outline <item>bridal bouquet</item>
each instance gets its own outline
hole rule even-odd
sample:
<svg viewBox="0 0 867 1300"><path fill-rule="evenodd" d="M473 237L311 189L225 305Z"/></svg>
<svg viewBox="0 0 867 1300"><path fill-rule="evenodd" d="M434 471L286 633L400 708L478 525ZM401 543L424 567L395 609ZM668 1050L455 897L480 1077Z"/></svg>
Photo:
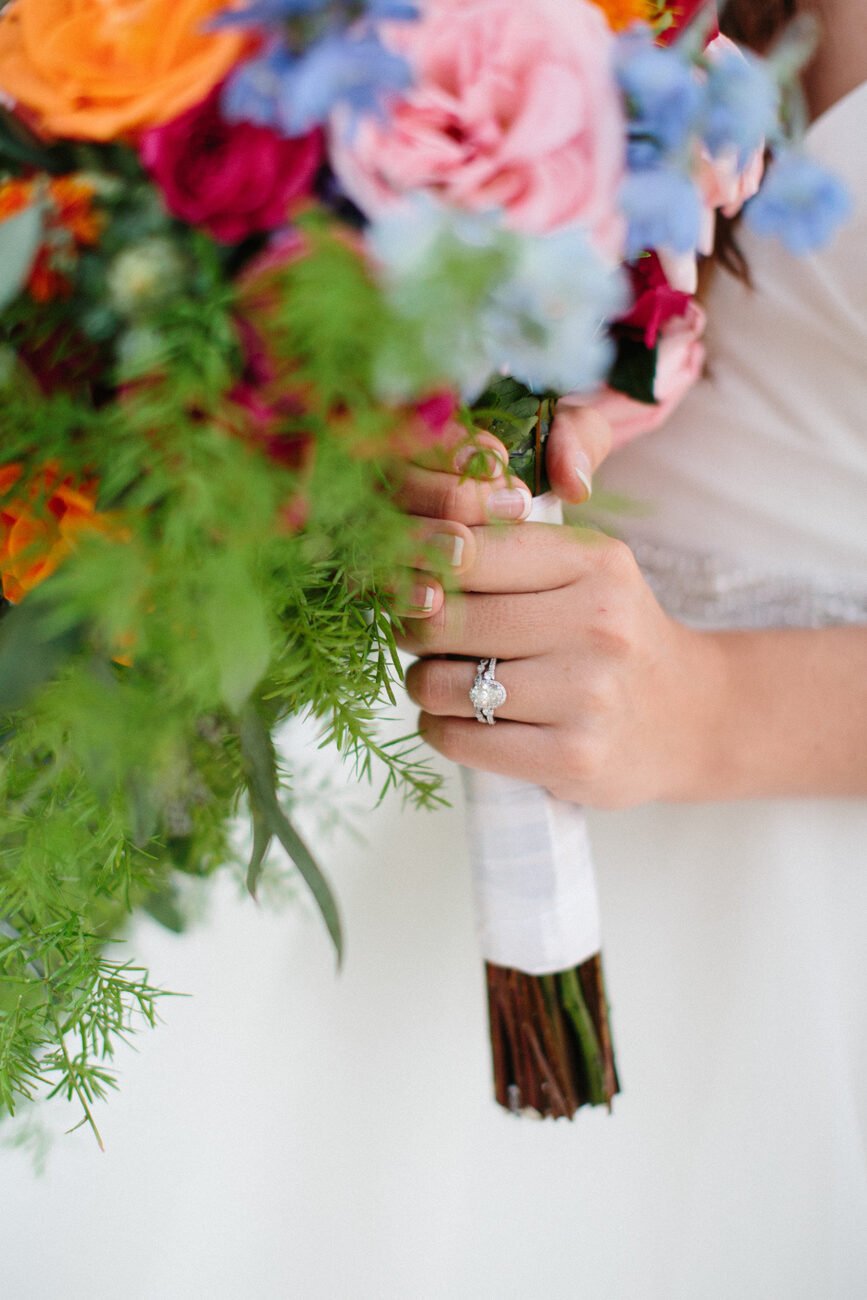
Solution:
<svg viewBox="0 0 867 1300"><path fill-rule="evenodd" d="M633 433L665 413L699 371L702 315L694 300L695 252L708 251L714 210L733 211L757 190L766 142L778 156L746 219L804 249L828 235L846 207L840 187L799 153L792 83L802 50L796 40L765 64L718 40L702 15L671 45L684 12L639 0L425 0L251 0L10 0L0 11L0 1110L50 1091L74 1099L96 1133L93 1105L113 1084L113 1048L141 1020L154 1023L159 992L139 968L111 958L110 939L131 909L179 927L178 879L206 875L233 855L232 827L242 809L251 820L250 891L277 840L310 888L339 954L343 938L334 896L290 817L297 784L277 759L273 730L295 713L321 720L324 740L424 805L438 802L438 786L411 740L383 743L375 725L400 670L393 645L393 575L418 559L418 544L389 494L389 464L408 451L490 426L513 448L514 471L544 490L543 443L556 394L579 391L624 408ZM578 811L561 807L553 867L527 892L527 863L504 875L490 837L477 841L478 896L489 974L498 1098L565 1115L583 1100L609 1101L615 1087L592 888Z"/></svg>

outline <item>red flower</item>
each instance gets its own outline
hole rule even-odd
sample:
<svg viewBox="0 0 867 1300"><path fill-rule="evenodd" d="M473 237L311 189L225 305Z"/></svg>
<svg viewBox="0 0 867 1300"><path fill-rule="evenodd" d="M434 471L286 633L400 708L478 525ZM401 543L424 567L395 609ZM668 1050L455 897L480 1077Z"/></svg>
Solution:
<svg viewBox="0 0 867 1300"><path fill-rule="evenodd" d="M186 222L205 227L214 238L230 244L241 240L253 233L271 230L285 223L291 201L308 193L323 155L323 139L318 129L298 138L285 138L266 128L247 123L229 124L219 112L219 89L176 119L145 132L140 147L142 161L162 191L168 211Z"/></svg>
<svg viewBox="0 0 867 1300"><path fill-rule="evenodd" d="M661 329L671 318L685 315L691 301L691 295L671 288L659 259L654 252L639 259L629 269L634 297L633 306L629 313L617 323L621 326L626 326L642 332L645 345L649 348L655 346Z"/></svg>
<svg viewBox="0 0 867 1300"><path fill-rule="evenodd" d="M719 28L716 18L716 6L713 0L678 0L668 6L668 11L673 19L672 25L663 32L660 37L660 43L667 45L672 43L699 14L703 10L707 11L713 19L707 34L707 42L719 35Z"/></svg>

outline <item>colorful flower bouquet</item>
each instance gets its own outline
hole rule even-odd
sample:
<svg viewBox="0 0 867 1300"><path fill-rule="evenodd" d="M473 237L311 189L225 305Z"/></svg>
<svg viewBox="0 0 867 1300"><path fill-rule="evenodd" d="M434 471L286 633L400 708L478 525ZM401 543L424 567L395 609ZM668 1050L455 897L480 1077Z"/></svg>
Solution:
<svg viewBox="0 0 867 1300"><path fill-rule="evenodd" d="M153 1023L159 992L138 968L109 958L109 939L132 908L179 927L178 879L206 875L235 855L231 829L240 808L250 815L249 887L253 892L276 840L309 885L339 954L343 940L335 898L289 816L298 789L278 760L273 732L289 715L310 714L341 753L422 805L440 800L438 785L410 738L384 743L376 723L401 673L392 635L394 575L411 566L419 545L389 493L389 465L416 445L436 446L446 426L493 427L512 448L514 472L544 491L543 443L556 395L575 391L603 404L625 437L658 423L700 370L702 314L694 299L696 253L710 251L714 210L733 212L749 197L745 220L806 249L828 235L846 210L840 186L796 150L799 119L792 87L805 42L793 38L765 63L716 38L711 17L638 0L426 0L258 0L228 7L224 0L11 0L0 12L0 719L0 1109L51 1091L75 1099L95 1132L93 1105L113 1084L111 1052L140 1019ZM610 1101L616 1085L589 882L581 942L520 965L500 931L487 951L498 1098L508 1105L569 1116L582 1101ZM490 929L491 848L478 842L480 929ZM517 882L521 917L551 904ZM580 810L562 810L569 845L581 839ZM757 194L766 143L779 155Z"/></svg>

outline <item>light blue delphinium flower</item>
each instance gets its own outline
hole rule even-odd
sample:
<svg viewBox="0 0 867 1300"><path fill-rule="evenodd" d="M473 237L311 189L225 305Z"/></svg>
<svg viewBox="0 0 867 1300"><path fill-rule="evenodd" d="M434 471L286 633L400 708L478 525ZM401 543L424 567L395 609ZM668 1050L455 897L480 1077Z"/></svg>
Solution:
<svg viewBox="0 0 867 1300"><path fill-rule="evenodd" d="M412 81L411 71L405 59L386 48L372 31L336 33L326 36L309 49L282 80L278 95L277 117L280 129L289 135L297 135L326 120L337 106L348 108L351 121L364 114L381 114L387 97L408 89Z"/></svg>
<svg viewBox="0 0 867 1300"><path fill-rule="evenodd" d="M395 312L418 330L423 352L432 364L469 399L481 392L493 369L479 319L493 283L501 281L517 259L516 236L505 230L494 214L478 214L447 207L425 194L419 194L374 218L365 233L365 241L377 267L378 278ZM402 358L395 369L390 358L381 356L378 380L381 393L389 400L402 400L413 395L413 380L402 371Z"/></svg>
<svg viewBox="0 0 867 1300"><path fill-rule="evenodd" d="M626 296L620 273L607 265L592 248L582 230L573 227L550 235L526 235L505 229L499 212L476 214L457 211L422 195L374 221L367 234L368 245L379 265L381 281L396 311L420 327L426 353L468 401L483 390L493 373L509 373L537 391L595 387L604 376L611 358L604 324L624 308ZM383 386L392 394L400 378L388 373Z"/></svg>
<svg viewBox="0 0 867 1300"><path fill-rule="evenodd" d="M322 11L330 0L251 0L237 9L228 9L219 14L210 25L214 27L238 27L257 26L266 28L278 26L293 18L306 16Z"/></svg>
<svg viewBox="0 0 867 1300"><path fill-rule="evenodd" d="M418 18L420 12L417 4L404 2L404 0L367 0L366 8L367 16L375 21L409 21Z"/></svg>
<svg viewBox="0 0 867 1300"><path fill-rule="evenodd" d="M380 20L405 21L417 17L417 7L402 0L369 0L365 6L357 0L334 4L323 0L254 0L248 7L220 16L219 24L257 26L273 33L265 49L240 65L228 80L220 103L229 121L251 121L294 137L326 121L337 106L347 108L350 129L360 115L371 113L381 116L389 97L408 88L412 80L409 63L381 42L376 25ZM287 20L296 19L298 24L287 29Z"/></svg>
<svg viewBox="0 0 867 1300"><path fill-rule="evenodd" d="M769 168L759 192L745 207L744 219L749 228L760 235L777 237L790 252L797 255L814 252L828 243L839 226L852 212L852 198L847 188L836 176L804 154L790 149L778 154Z"/></svg>
<svg viewBox="0 0 867 1300"><path fill-rule="evenodd" d="M238 67L228 80L223 89L220 103L222 114L228 122L248 121L261 126L277 128L279 123L279 99L281 87L285 79L291 75L297 60L281 42L273 42L270 46Z"/></svg>
<svg viewBox="0 0 867 1300"><path fill-rule="evenodd" d="M690 177L676 167L664 165L628 173L621 188L620 205L628 221L626 257L630 261L649 249L667 248L677 253L687 253L695 250L700 238L702 210L699 192Z"/></svg>
<svg viewBox="0 0 867 1300"><path fill-rule="evenodd" d="M605 324L625 310L628 295L622 275L601 259L579 227L571 227L544 235L521 237L516 265L503 283L495 287L482 319L491 369L518 379L536 392L590 391L602 382L612 361L612 348Z"/></svg>
<svg viewBox="0 0 867 1300"><path fill-rule="evenodd" d="M277 29L290 20L327 12L329 24L347 26L359 18L365 16L374 20L406 20L418 17L418 5L401 0L345 0L341 3L334 0L249 0L241 8L224 10L212 23L213 27L254 26Z"/></svg>
<svg viewBox="0 0 867 1300"><path fill-rule="evenodd" d="M657 46L649 29L634 26L618 38L615 67L618 83L625 98L631 139L654 147L656 159L680 155L690 137L695 134L704 104L704 89L691 62L682 56L678 48Z"/></svg>
<svg viewBox="0 0 867 1300"><path fill-rule="evenodd" d="M733 149L737 152L739 168L743 168L751 155L774 137L778 129L780 102L780 90L768 64L748 51L727 50L709 63L702 137L710 153L715 157Z"/></svg>

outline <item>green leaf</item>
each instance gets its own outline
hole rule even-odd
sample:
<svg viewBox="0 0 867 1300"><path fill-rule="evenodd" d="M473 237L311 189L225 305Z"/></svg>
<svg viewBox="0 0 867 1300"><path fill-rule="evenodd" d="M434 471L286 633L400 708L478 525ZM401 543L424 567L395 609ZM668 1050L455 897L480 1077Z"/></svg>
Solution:
<svg viewBox="0 0 867 1300"><path fill-rule="evenodd" d="M0 311L4 310L19 294L26 282L40 244L43 225L43 212L41 204L33 203L29 207L0 223Z"/></svg>
<svg viewBox="0 0 867 1300"><path fill-rule="evenodd" d="M142 904L143 910L163 927L173 933L182 933L186 928L186 919L178 901L178 891L174 884L169 882L166 886L148 895Z"/></svg>
<svg viewBox="0 0 867 1300"><path fill-rule="evenodd" d="M251 809L253 828L253 844L246 877L247 888L252 897L256 898L256 892L265 859L273 837L268 828L267 820L262 814L258 804L252 804Z"/></svg>
<svg viewBox="0 0 867 1300"><path fill-rule="evenodd" d="M208 586L206 597L205 618L218 673L221 698L233 712L237 712L244 704L267 670L271 654L271 641L264 603L252 582L252 575L242 556L223 551L220 560L207 567L202 577Z"/></svg>
<svg viewBox="0 0 867 1300"><path fill-rule="evenodd" d="M540 397L512 378L507 377L491 384L472 409L473 422L498 436L509 452L509 463L512 473L524 483L535 496L546 491L550 486L544 461L544 449L553 417L553 399L547 396Z"/></svg>
<svg viewBox="0 0 867 1300"><path fill-rule="evenodd" d="M617 356L608 377L608 386L642 403L655 405L654 388L656 374L658 347L648 348L642 339L634 339L624 335L617 340L618 346Z"/></svg>
<svg viewBox="0 0 867 1300"><path fill-rule="evenodd" d="M31 599L21 606L7 609L0 620L0 714L12 712L24 706L39 687L54 675L57 670L81 646L84 624L57 633L49 628L51 606Z"/></svg>
<svg viewBox="0 0 867 1300"><path fill-rule="evenodd" d="M260 846L265 832L279 840L312 892L334 944L339 969L343 955L342 929L336 901L327 880L304 842L281 808L278 798L276 761L272 739L255 706L251 702L243 710L240 721L240 737L248 784L248 792L253 813L255 834L257 817L264 828L258 832ZM257 851L254 840L254 854L250 864L253 870Z"/></svg>

